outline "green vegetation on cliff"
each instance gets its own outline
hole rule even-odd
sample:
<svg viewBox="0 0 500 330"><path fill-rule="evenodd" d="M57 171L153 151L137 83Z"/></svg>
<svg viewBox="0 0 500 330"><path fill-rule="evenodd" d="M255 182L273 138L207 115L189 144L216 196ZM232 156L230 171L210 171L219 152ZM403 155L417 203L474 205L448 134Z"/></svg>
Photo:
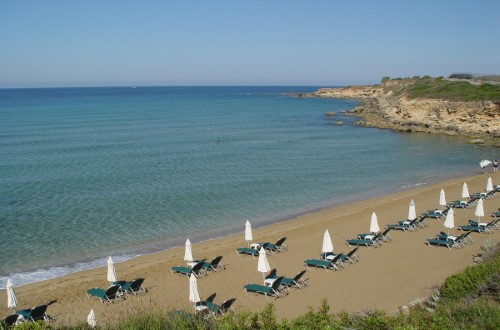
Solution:
<svg viewBox="0 0 500 330"><path fill-rule="evenodd" d="M391 91L397 95L405 94L410 98L423 98L440 99L454 101L500 101L500 85L495 85L487 83L478 83L467 81L460 81L448 80L441 77L437 78L427 76L423 77L418 77L403 79L388 79L384 76L383 83L385 92Z"/></svg>

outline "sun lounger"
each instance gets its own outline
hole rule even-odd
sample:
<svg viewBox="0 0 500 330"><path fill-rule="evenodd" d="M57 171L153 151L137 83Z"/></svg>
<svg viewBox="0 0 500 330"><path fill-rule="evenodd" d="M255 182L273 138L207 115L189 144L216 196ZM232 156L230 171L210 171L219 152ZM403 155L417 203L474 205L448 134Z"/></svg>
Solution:
<svg viewBox="0 0 500 330"><path fill-rule="evenodd" d="M203 262L203 264L202 268L206 270L207 271L213 271L218 272L216 271L225 269L224 265L220 262L223 257L224 256L216 256L210 263L206 262Z"/></svg>
<svg viewBox="0 0 500 330"><path fill-rule="evenodd" d="M209 302L207 305L208 309L213 316L218 316L223 315L229 311L235 312L234 308L232 306L237 298L233 298L223 302L223 303L219 305L212 302Z"/></svg>
<svg viewBox="0 0 500 330"><path fill-rule="evenodd" d="M418 218L415 219L411 221L406 220L400 221L394 224L390 224L386 225L385 229L393 229L405 231L412 231L416 230L416 222L420 219Z"/></svg>
<svg viewBox="0 0 500 330"><path fill-rule="evenodd" d="M494 229L493 227L495 223L494 220L491 222L486 224L482 224L477 222L473 220L469 220L469 223L466 225L459 226L460 231L470 231L480 233L491 233L495 230Z"/></svg>
<svg viewBox="0 0 500 330"><path fill-rule="evenodd" d="M144 278L138 278L132 281L121 281L113 282L113 285L119 285L121 293L131 293L135 295L139 292L147 292L147 290L141 286L144 280Z"/></svg>
<svg viewBox="0 0 500 330"><path fill-rule="evenodd" d="M5 330L9 329L15 325L19 317L19 314L15 313L17 314L12 314L4 318L0 323L1 329L5 329Z"/></svg>
<svg viewBox="0 0 500 330"><path fill-rule="evenodd" d="M429 210L422 213L421 215L424 219L427 218L444 219L450 207L444 211L438 210L437 209L433 210Z"/></svg>
<svg viewBox="0 0 500 330"><path fill-rule="evenodd" d="M326 270L331 269L335 270L339 270L338 266L344 267L343 266L343 264L339 263L338 263L340 258L340 254L334 257L334 259L330 260L312 259L308 259L304 261L304 263L308 269L310 267L319 268L323 268Z"/></svg>
<svg viewBox="0 0 500 330"><path fill-rule="evenodd" d="M428 239L426 242L427 245L432 246L445 246L451 249L452 247L459 248L460 246L458 243L452 240L442 240L435 238L433 239Z"/></svg>
<svg viewBox="0 0 500 330"><path fill-rule="evenodd" d="M280 293L279 288L280 288L283 277L279 277L273 282L272 286L267 286L256 284L248 284L244 286L244 290L245 289L247 293L252 292L260 294L264 294L266 297L271 296L275 296L276 298L280 297Z"/></svg>
<svg viewBox="0 0 500 330"><path fill-rule="evenodd" d="M492 225L492 228L496 229L500 229L500 217L496 218L495 219L495 220Z"/></svg>
<svg viewBox="0 0 500 330"><path fill-rule="evenodd" d="M354 262L359 262L359 257L355 254L359 248L360 247L357 247L353 249L347 254L341 254L339 258L339 262L340 260L343 264L345 261L349 261L352 264L356 263Z"/></svg>
<svg viewBox="0 0 500 330"><path fill-rule="evenodd" d="M424 217L420 216L415 223L415 228L417 227L421 228L425 228L428 227L428 223L425 220L427 219Z"/></svg>
<svg viewBox="0 0 500 330"><path fill-rule="evenodd" d="M442 240L452 240L456 242L458 244L462 246L469 244L473 242L472 237L470 237L471 231L467 231L469 232L463 233L459 236L447 235L449 234L443 233L443 232L436 236L437 239Z"/></svg>
<svg viewBox="0 0 500 330"><path fill-rule="evenodd" d="M99 288L93 288L86 291L86 294L88 298L94 297L99 299L102 302L113 302L113 300L121 298L119 291L120 286L118 285L113 285L106 289L106 290Z"/></svg>
<svg viewBox="0 0 500 330"><path fill-rule="evenodd" d="M31 309L25 309L17 312L17 313L22 321L26 322L47 321L47 322L51 321L51 317L46 314L46 311L48 307L48 305L44 304L35 307Z"/></svg>
<svg viewBox="0 0 500 330"><path fill-rule="evenodd" d="M352 245L357 246L365 246L369 248L370 246L377 247L378 247L379 243L377 241L361 239L349 239L345 241L348 246L351 247Z"/></svg>
<svg viewBox="0 0 500 330"><path fill-rule="evenodd" d="M324 253L321 254L320 257L323 260L331 260L335 258L335 256L340 255L338 260L343 263L347 261L352 264L359 261L359 257L355 254L359 247L356 247L353 249L347 254L339 253L341 254L336 254L332 252Z"/></svg>
<svg viewBox="0 0 500 330"><path fill-rule="evenodd" d="M244 255L251 255L254 257L258 257L259 255L259 251L255 249L242 247L243 248L238 248L236 249L236 253L239 255L243 254Z"/></svg>
<svg viewBox="0 0 500 330"><path fill-rule="evenodd" d="M307 286L307 282L303 279L302 278L303 276L306 272L306 270L302 270L304 271L299 272L295 277L291 278L284 277L282 281L282 285L288 287L294 287L301 288Z"/></svg>
<svg viewBox="0 0 500 330"><path fill-rule="evenodd" d="M276 252L274 251L281 252L285 252L287 251L287 247L284 243L286 239L286 237L282 237L275 243L265 243L262 245L264 249L265 249L271 252Z"/></svg>
<svg viewBox="0 0 500 330"><path fill-rule="evenodd" d="M497 225L500 220L496 218L487 223L485 222L478 222L473 220L469 220L469 225L473 226L477 226L484 227L485 231L488 232L493 232L497 227Z"/></svg>
<svg viewBox="0 0 500 330"><path fill-rule="evenodd" d="M200 262L191 268L182 266L175 266L170 268L171 271L173 275L178 274L186 275L188 277L192 274L194 274L196 278L197 277L203 276L207 275L207 271L203 268L204 262Z"/></svg>
<svg viewBox="0 0 500 330"><path fill-rule="evenodd" d="M214 298L215 300L216 294L216 293L211 294L206 300L197 302L194 305L195 312L198 312L205 311L208 309L208 305L213 303Z"/></svg>
<svg viewBox="0 0 500 330"><path fill-rule="evenodd" d="M389 232L391 229L392 228L387 228L382 232L378 234L375 238L377 240L381 242L388 242L392 241L393 238L392 237L389 233Z"/></svg>
<svg viewBox="0 0 500 330"><path fill-rule="evenodd" d="M469 231L473 232L482 233L480 234L487 232L485 228L481 226L465 225L459 226L459 228L462 231Z"/></svg>

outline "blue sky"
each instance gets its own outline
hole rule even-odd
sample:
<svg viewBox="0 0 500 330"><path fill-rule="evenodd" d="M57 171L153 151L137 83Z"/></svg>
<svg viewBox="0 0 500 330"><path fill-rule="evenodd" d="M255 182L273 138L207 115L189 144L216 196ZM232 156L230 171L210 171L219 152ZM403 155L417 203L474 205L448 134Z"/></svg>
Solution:
<svg viewBox="0 0 500 330"><path fill-rule="evenodd" d="M455 72L468 72L478 74L500 74L500 1L439 0L405 1L271 1L206 0L198 1L103 1L99 0L71 1L0 0L0 88L13 87L158 85L312 85L331 86L376 83L384 76L403 77L419 75L446 76Z"/></svg>

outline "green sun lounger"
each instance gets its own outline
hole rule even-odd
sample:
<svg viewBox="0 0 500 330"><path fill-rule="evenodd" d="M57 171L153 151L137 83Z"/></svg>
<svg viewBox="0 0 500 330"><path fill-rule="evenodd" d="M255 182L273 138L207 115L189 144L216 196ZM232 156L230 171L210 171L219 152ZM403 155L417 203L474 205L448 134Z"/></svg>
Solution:
<svg viewBox="0 0 500 330"><path fill-rule="evenodd" d="M2 329L6 329L6 330L14 327L19 317L19 314L15 313L17 314L12 314L4 318L0 323L1 330Z"/></svg>
<svg viewBox="0 0 500 330"><path fill-rule="evenodd" d="M271 252L286 252L288 249L286 245L284 243L286 239L286 237L282 237L275 243L265 243L263 244L263 248Z"/></svg>
<svg viewBox="0 0 500 330"><path fill-rule="evenodd" d="M355 262L359 262L359 257L355 254L359 248L360 247L357 247L353 249L347 254L340 254L339 261L343 263L346 261L349 261L349 263L354 264Z"/></svg>
<svg viewBox="0 0 500 330"><path fill-rule="evenodd" d="M171 271L173 275L178 274L185 275L188 277L192 274L194 274L196 278L197 277L207 275L207 273L205 269L203 269L204 262L199 262L191 268L183 266L175 266L170 268Z"/></svg>
<svg viewBox="0 0 500 330"><path fill-rule="evenodd" d="M352 245L357 246L365 246L369 248L370 246L377 247L378 247L378 245L376 241L361 239L349 239L345 241L348 246L351 247Z"/></svg>
<svg viewBox="0 0 500 330"><path fill-rule="evenodd" d="M456 242L452 240L443 240L435 238L436 239L428 239L426 242L427 245L432 246L445 246L450 249L453 247L458 248L461 246Z"/></svg>
<svg viewBox="0 0 500 330"><path fill-rule="evenodd" d="M227 313L228 311L232 311L235 312L234 308L232 306L237 298L233 298L225 301L221 304L216 304L211 301L206 303L207 308L211 315L216 317L217 316L223 315Z"/></svg>
<svg viewBox="0 0 500 330"><path fill-rule="evenodd" d="M497 219L495 219L490 222L485 224L482 224L478 222L470 219L467 225L458 226L461 231L468 231L480 233L492 233L494 230L496 223Z"/></svg>
<svg viewBox="0 0 500 330"><path fill-rule="evenodd" d="M111 302L116 299L121 298L121 296L118 291L119 291L120 286L118 285L113 285L106 289L106 290L99 288L93 288L86 291L86 294L88 298L94 297L99 299L102 303L106 302Z"/></svg>
<svg viewBox="0 0 500 330"><path fill-rule="evenodd" d="M239 255L243 254L244 255L251 255L254 257L258 257L259 255L259 251L255 249L242 247L236 249L236 253Z"/></svg>
<svg viewBox="0 0 500 330"><path fill-rule="evenodd" d="M203 262L203 264L202 268L207 271L216 271L225 269L224 265L220 263L220 262L223 257L224 256L216 256L210 263L206 262Z"/></svg>
<svg viewBox="0 0 500 330"><path fill-rule="evenodd" d="M306 270L300 271L297 275L292 278L290 278L284 277L281 284L284 286L288 287L292 287L301 288L307 286L307 282L302 278L303 276L306 272Z"/></svg>
<svg viewBox="0 0 500 330"><path fill-rule="evenodd" d="M416 230L416 224L419 219L420 218L415 218L414 220L410 221L407 220L399 221L398 222L394 224L390 224L386 225L386 228L389 229L393 229L405 231L412 231Z"/></svg>
<svg viewBox="0 0 500 330"><path fill-rule="evenodd" d="M48 305L44 304L35 307L31 309L24 309L16 313L21 317L24 322L28 322L47 321L45 322L51 321L51 317L46 314L47 309Z"/></svg>
<svg viewBox="0 0 500 330"><path fill-rule="evenodd" d="M327 272L328 270L329 269L338 270L340 269L336 266L340 266L343 267L343 264L338 262L341 256L342 255L338 254L331 260L312 259L308 259L304 261L304 263L308 269L309 267L320 268L324 268Z"/></svg>
<svg viewBox="0 0 500 330"><path fill-rule="evenodd" d="M441 240L451 240L462 246L473 243L473 239L469 236L473 232L469 231L464 233L463 233L459 236L451 236L447 234L443 233L441 233L435 237L438 239Z"/></svg>
<svg viewBox="0 0 500 330"><path fill-rule="evenodd" d="M141 286L144 281L144 278L138 278L132 281L121 281L113 282L113 285L119 285L120 287L121 292L126 293L131 293L135 295L139 292L147 292L147 290Z"/></svg>
<svg viewBox="0 0 500 330"><path fill-rule="evenodd" d="M469 231L473 232L482 233L487 232L485 228L481 226L465 225L461 226L459 226L459 229L462 231Z"/></svg>
<svg viewBox="0 0 500 330"><path fill-rule="evenodd" d="M245 291L248 293L248 292L252 292L265 295L267 299L269 295L270 296L275 296L276 298L280 297L280 293L279 289L281 285L283 278L284 277L279 277L273 282L272 286L266 286L258 284L248 284L244 286Z"/></svg>

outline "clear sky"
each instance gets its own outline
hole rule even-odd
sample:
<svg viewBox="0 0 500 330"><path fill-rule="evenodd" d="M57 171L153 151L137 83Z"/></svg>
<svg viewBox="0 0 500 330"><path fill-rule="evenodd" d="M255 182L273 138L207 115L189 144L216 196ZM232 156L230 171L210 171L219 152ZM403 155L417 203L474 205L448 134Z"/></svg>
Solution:
<svg viewBox="0 0 500 330"><path fill-rule="evenodd" d="M104 86L141 85L310 85L333 86L380 82L382 76L403 77L420 75L445 76L455 72L465 72L477 74L500 74L500 0L439 0L359 1L229 0L182 0L176 1L156 0L62 0L58 1L0 0L0 87Z"/></svg>

